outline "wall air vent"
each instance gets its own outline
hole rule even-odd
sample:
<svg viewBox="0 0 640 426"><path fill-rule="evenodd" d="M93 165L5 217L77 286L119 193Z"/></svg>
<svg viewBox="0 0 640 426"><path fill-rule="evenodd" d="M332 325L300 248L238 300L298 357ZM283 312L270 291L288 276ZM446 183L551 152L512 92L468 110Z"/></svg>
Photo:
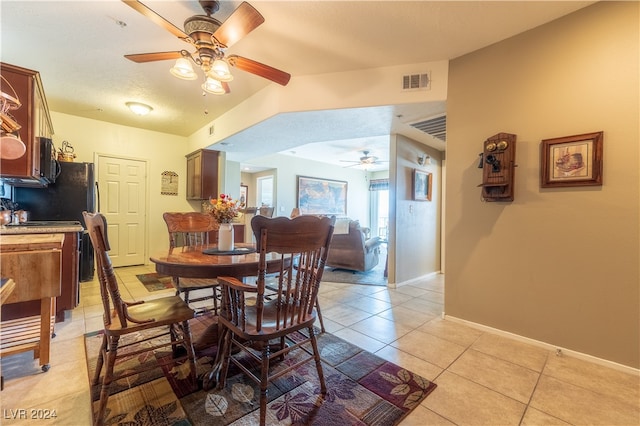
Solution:
<svg viewBox="0 0 640 426"><path fill-rule="evenodd" d="M430 89L430 81L431 81L429 73L422 73L419 74L404 75L402 79L402 90L420 90L418 89L426 90Z"/></svg>
<svg viewBox="0 0 640 426"><path fill-rule="evenodd" d="M438 117L429 119L409 124L413 127L423 132L428 134L433 137L441 140L446 143L446 115Z"/></svg>

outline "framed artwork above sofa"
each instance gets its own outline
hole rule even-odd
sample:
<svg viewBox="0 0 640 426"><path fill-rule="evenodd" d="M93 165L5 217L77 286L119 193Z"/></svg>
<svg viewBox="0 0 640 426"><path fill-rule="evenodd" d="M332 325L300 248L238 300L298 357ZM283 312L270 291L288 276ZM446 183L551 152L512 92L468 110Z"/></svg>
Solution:
<svg viewBox="0 0 640 426"><path fill-rule="evenodd" d="M323 214L341 216L346 215L347 209L347 182L343 181L305 176L297 176L297 204L300 214Z"/></svg>

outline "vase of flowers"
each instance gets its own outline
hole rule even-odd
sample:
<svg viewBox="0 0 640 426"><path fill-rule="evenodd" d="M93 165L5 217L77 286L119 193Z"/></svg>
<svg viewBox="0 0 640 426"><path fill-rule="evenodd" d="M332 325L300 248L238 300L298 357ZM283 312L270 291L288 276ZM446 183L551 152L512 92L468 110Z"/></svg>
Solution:
<svg viewBox="0 0 640 426"><path fill-rule="evenodd" d="M234 248L233 219L238 216L238 208L237 201L228 195L224 194L220 194L218 198L214 199L209 199L209 202L206 208L219 225L218 238L218 251L232 251Z"/></svg>

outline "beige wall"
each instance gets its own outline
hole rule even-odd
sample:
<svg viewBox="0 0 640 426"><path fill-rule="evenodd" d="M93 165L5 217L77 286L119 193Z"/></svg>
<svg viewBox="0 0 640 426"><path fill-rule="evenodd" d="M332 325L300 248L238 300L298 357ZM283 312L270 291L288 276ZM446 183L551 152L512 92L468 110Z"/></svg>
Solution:
<svg viewBox="0 0 640 426"><path fill-rule="evenodd" d="M62 141L66 140L71 143L77 156L75 162L96 162L96 154L105 154L147 161L148 199L147 236L147 259L150 253L168 248L168 237L162 215L163 211L187 211L199 209L198 203L191 203L185 200L186 188L186 168L187 140L183 137L145 130L59 113L51 111L55 131L54 142L57 148L62 147ZM162 171L175 171L179 177L179 196L160 195Z"/></svg>
<svg viewBox="0 0 640 426"><path fill-rule="evenodd" d="M546 25L450 62L448 99L446 265L445 312L449 315L636 368L640 367L639 219L639 2L601 2ZM598 187L540 189L539 181L539 146L542 139L600 131L604 131L604 186ZM508 203L487 203L480 200L481 170L475 167L485 139L499 132L517 133L515 201Z"/></svg>

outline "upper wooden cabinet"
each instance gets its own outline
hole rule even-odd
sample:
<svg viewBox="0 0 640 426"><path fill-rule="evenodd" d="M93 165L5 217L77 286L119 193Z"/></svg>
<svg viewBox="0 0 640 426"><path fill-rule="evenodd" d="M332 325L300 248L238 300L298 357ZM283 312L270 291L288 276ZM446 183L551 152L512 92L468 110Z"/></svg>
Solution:
<svg viewBox="0 0 640 426"><path fill-rule="evenodd" d="M187 155L187 192L186 196L187 200L204 200L210 198L217 198L218 194L218 171L219 151L201 149Z"/></svg>
<svg viewBox="0 0 640 426"><path fill-rule="evenodd" d="M2 91L11 95L15 94L23 106L9 112L21 127L19 131L20 139L26 144L26 153L21 157L14 160L0 159L0 172L2 178L9 178L9 183L20 183L23 179L27 184L30 180L35 183L39 182L42 178L39 137L51 139L53 132L52 124L39 72L4 63L0 63L0 73L6 81L2 80Z"/></svg>

